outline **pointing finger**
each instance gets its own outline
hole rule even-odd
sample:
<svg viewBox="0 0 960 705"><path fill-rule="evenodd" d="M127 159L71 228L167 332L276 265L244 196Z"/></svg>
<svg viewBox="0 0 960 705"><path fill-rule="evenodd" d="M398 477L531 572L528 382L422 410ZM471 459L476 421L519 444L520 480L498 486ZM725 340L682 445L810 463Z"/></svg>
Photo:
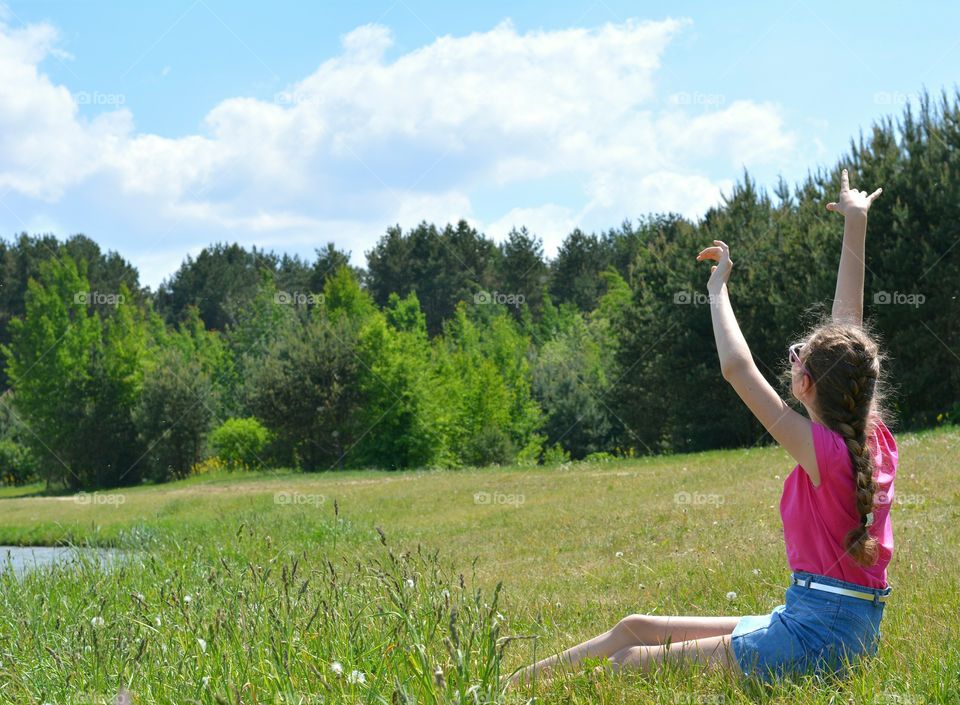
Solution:
<svg viewBox="0 0 960 705"><path fill-rule="evenodd" d="M878 188L878 189L868 196L868 200L871 204L882 192L882 188Z"/></svg>
<svg viewBox="0 0 960 705"><path fill-rule="evenodd" d="M849 191L849 177L847 169L843 169L841 173L841 187L840 189L841 193Z"/></svg>

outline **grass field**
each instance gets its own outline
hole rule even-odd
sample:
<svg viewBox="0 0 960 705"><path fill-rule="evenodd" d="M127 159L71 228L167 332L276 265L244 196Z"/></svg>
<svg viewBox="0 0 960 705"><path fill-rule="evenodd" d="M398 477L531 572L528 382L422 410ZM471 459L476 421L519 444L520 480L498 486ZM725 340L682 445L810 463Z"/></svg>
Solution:
<svg viewBox="0 0 960 705"><path fill-rule="evenodd" d="M960 428L899 435L901 457L893 516L897 550L889 572L895 593L885 612L881 653L842 682L795 681L768 688L720 675L670 666L651 676L573 676L500 696L497 678L518 666L606 630L628 613L717 615L764 613L782 602L787 572L777 505L783 479L792 466L784 451L768 448L529 469L501 468L441 472L229 475L88 495L42 496L41 487L0 488L0 544L74 543L119 546L132 552L126 563L105 571L88 563L15 577L0 575L0 703L111 702L123 684L138 703L465 703L500 702L615 703L960 703L960 573L955 552L960 543L960 474L956 471Z"/></svg>

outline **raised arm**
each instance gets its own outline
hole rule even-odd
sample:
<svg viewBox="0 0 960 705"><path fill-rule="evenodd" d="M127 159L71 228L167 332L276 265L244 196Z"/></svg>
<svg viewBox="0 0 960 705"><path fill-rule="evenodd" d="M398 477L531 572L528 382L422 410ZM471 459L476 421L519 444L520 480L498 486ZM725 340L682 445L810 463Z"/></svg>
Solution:
<svg viewBox="0 0 960 705"><path fill-rule="evenodd" d="M879 188L868 196L865 191L850 190L848 170L843 169L841 175L841 185L839 201L826 204L827 210L841 213L845 219L842 249L832 312L834 322L861 325L863 315L865 240L866 236L867 214L872 203L883 191Z"/></svg>
<svg viewBox="0 0 960 705"><path fill-rule="evenodd" d="M762 375L756 365L731 307L727 289L727 281L733 265L727 244L714 240L714 246L706 248L698 254L697 261L712 260L718 263L712 267L708 288L713 326L722 374L769 433L806 471L814 485L819 485L820 477L813 443L811 422L788 405Z"/></svg>

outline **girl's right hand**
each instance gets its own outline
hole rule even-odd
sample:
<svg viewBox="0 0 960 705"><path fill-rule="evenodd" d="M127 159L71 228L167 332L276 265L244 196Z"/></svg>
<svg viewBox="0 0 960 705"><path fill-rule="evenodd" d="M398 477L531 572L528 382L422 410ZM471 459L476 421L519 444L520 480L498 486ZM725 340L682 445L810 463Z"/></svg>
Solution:
<svg viewBox="0 0 960 705"><path fill-rule="evenodd" d="M826 205L827 210L840 213L846 217L852 215L860 215L865 216L873 202L883 192L881 187L869 195L864 191L851 190L849 186L849 178L847 169L843 169L841 175L841 182L840 197L838 202L831 202Z"/></svg>
<svg viewBox="0 0 960 705"><path fill-rule="evenodd" d="M714 246L706 248L697 255L697 261L712 260L718 263L711 268L711 275L707 285L709 292L716 292L727 282L733 263L730 257L730 252L727 244L718 240L713 240Z"/></svg>

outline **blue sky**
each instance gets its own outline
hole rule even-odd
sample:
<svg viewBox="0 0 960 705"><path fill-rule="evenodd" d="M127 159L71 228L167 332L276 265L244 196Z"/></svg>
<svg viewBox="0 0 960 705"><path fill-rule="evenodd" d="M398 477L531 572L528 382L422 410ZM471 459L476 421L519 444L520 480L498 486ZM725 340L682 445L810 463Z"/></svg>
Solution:
<svg viewBox="0 0 960 705"><path fill-rule="evenodd" d="M0 234L51 231L62 237L81 231L138 265L143 283L154 286L210 241L235 241L308 256L330 239L360 262L388 225L465 219L497 239L523 223L543 238L549 254L574 225L597 231L649 212L673 210L695 218L727 192L745 168L770 188L780 174L792 184L817 167L834 164L857 133L885 115L897 115L921 90L955 89L960 58L960 4L799 2L769 3L489 2L471 5L411 0L345 3L244 2L178 0L162 3L37 0L6 3L0 18Z"/></svg>

